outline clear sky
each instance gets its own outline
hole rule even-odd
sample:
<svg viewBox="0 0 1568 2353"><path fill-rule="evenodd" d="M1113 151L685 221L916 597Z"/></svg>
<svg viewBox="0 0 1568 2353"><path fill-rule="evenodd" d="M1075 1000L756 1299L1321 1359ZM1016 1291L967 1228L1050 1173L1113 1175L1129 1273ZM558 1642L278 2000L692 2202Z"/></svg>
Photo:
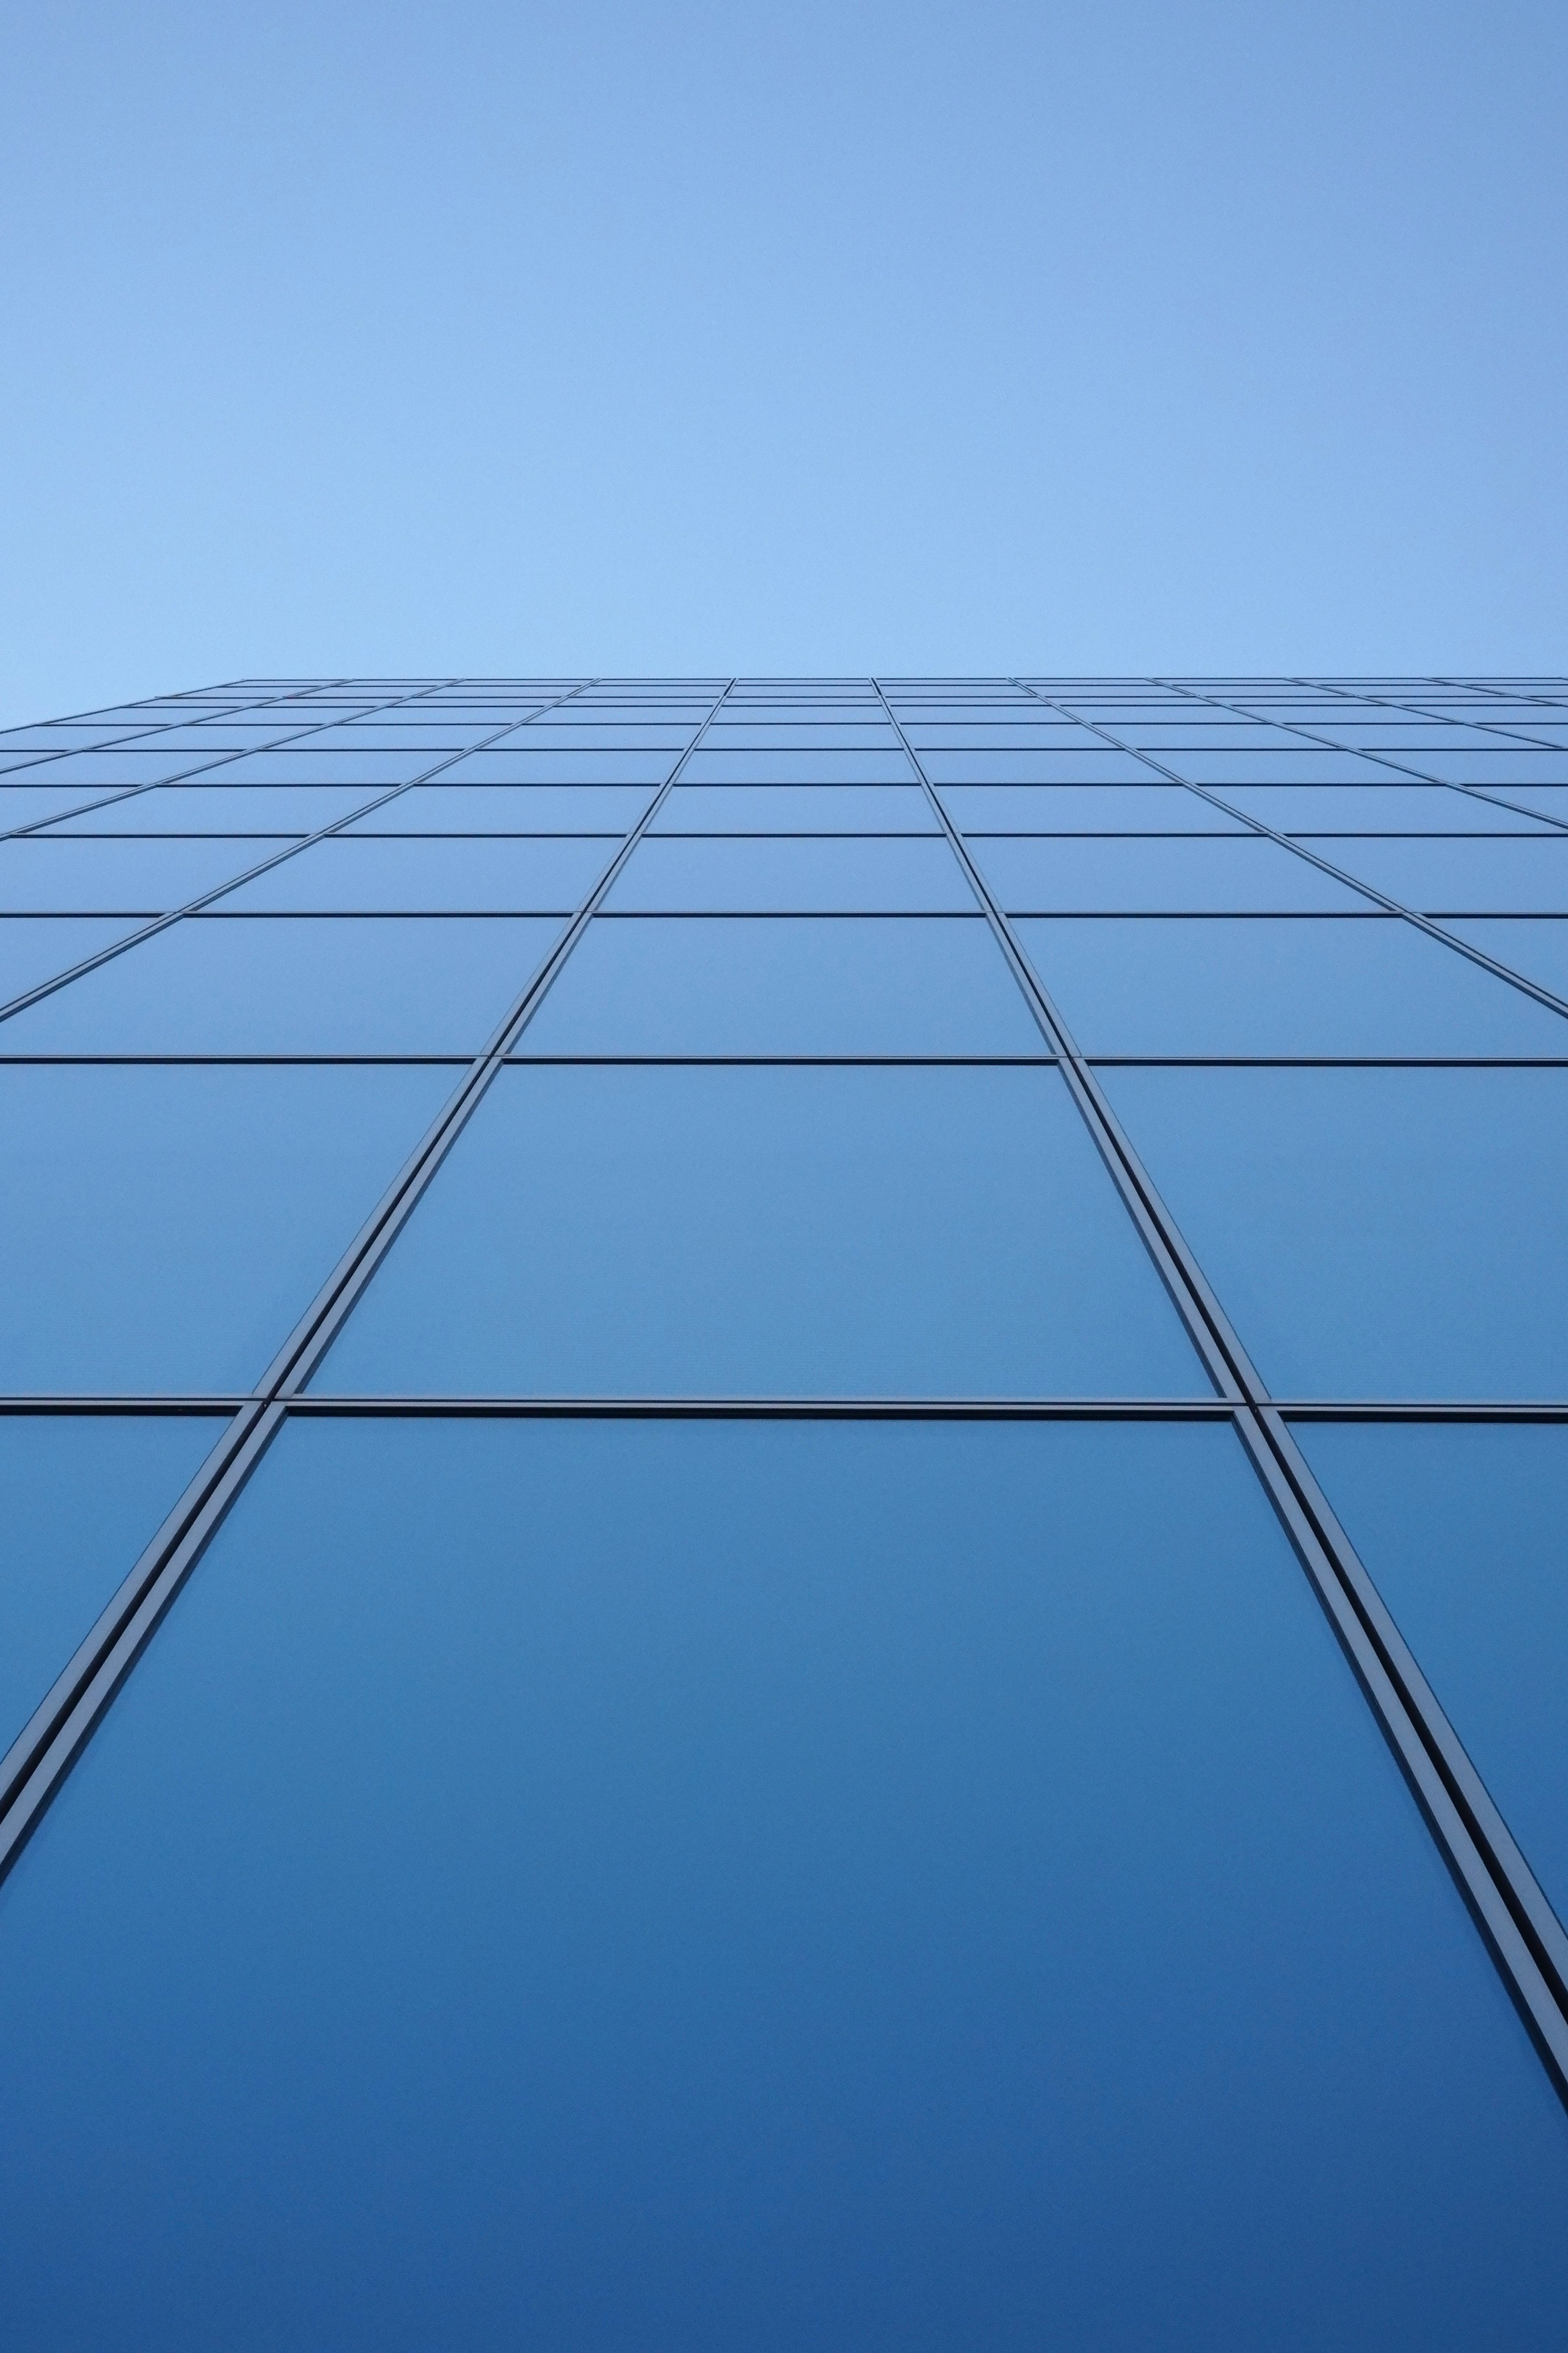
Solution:
<svg viewBox="0 0 1568 2353"><path fill-rule="evenodd" d="M826 5L366 0L214 6L211 0L5 0L0 12L0 719L14 721L243 673L825 670L1568 670L1568 12L1559 0L1232 0Z"/></svg>

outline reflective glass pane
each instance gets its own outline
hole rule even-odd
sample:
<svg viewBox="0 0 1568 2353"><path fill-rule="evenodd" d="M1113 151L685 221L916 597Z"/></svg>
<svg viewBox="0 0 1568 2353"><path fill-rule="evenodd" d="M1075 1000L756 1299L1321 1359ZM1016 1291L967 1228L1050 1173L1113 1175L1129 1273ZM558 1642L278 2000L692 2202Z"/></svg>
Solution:
<svg viewBox="0 0 1568 2353"><path fill-rule="evenodd" d="M638 821L652 797L647 787L618 786L466 786L440 781L413 788L346 829L350 834L537 833L623 833Z"/></svg>
<svg viewBox="0 0 1568 2353"><path fill-rule="evenodd" d="M1276 830L1289 833L1536 833L1549 829L1540 821L1445 786L1390 783L1383 786L1240 786L1227 791L1225 798Z"/></svg>
<svg viewBox="0 0 1568 2353"><path fill-rule="evenodd" d="M1315 845L1331 861L1405 905L1423 913L1568 913L1568 834L1545 832L1530 839L1441 840L1321 840Z"/></svg>
<svg viewBox="0 0 1568 2353"><path fill-rule="evenodd" d="M977 833L1246 833L1242 820L1224 814L1197 796L1173 785L1152 783L1142 785L980 785L947 786L942 797L952 823L962 830Z"/></svg>
<svg viewBox="0 0 1568 2353"><path fill-rule="evenodd" d="M977 902L946 839L775 839L763 842L742 839L660 839L648 836L638 844L605 902L611 911L865 912L975 912Z"/></svg>
<svg viewBox="0 0 1568 2353"><path fill-rule="evenodd" d="M806 1067L516 1068L503 1072L454 1148L328 1360L319 1384L338 1392L763 1395L1202 1394L1205 1379L1061 1081L1052 1069Z"/></svg>
<svg viewBox="0 0 1568 2353"><path fill-rule="evenodd" d="M166 786L77 815L55 828L57 835L142 833L257 833L310 834L340 819L374 797L376 787L213 786Z"/></svg>
<svg viewBox="0 0 1568 2353"><path fill-rule="evenodd" d="M1110 917L1019 920L1018 935L1080 1048L1090 1053L1223 1056L1440 1056L1568 1054L1568 1022L1397 917L1305 918Z"/></svg>
<svg viewBox="0 0 1568 2353"><path fill-rule="evenodd" d="M465 754L441 771L440 782L453 786L484 784L592 786L643 785L651 787L665 782L680 754L670 749L615 750L532 749L529 736L520 736L508 745Z"/></svg>
<svg viewBox="0 0 1568 2353"><path fill-rule="evenodd" d="M1483 953L1568 1001L1568 923L1561 918L1529 919L1521 918L1489 921L1450 921L1443 927L1481 949Z"/></svg>
<svg viewBox="0 0 1568 2353"><path fill-rule="evenodd" d="M75 1416L0 1415L0 1753L16 1738L174 1504L226 1425L206 1417Z"/></svg>
<svg viewBox="0 0 1568 2353"><path fill-rule="evenodd" d="M225 839L79 839L33 836L0 842L0 911L163 913L202 896L272 854L267 846Z"/></svg>
<svg viewBox="0 0 1568 2353"><path fill-rule="evenodd" d="M1562 1174L1568 1150L1568 1072L1557 1070L1256 1069L1106 1070L1106 1090L1267 1382L1279 1397L1568 1398L1568 1232L1562 1215Z"/></svg>
<svg viewBox="0 0 1568 2353"><path fill-rule="evenodd" d="M1413 1651L1560 1915L1568 1921L1568 1718L1562 1699L1568 1683L1568 1584L1563 1567L1568 1544L1568 1427L1386 1425L1301 1425L1295 1434Z"/></svg>
<svg viewBox="0 0 1568 2353"><path fill-rule="evenodd" d="M1042 1037L984 917L598 917L577 945L523 1035L523 1054L1037 1054L1045 1050Z"/></svg>
<svg viewBox="0 0 1568 2353"><path fill-rule="evenodd" d="M134 923L121 919L34 916L0 917L0 1004L5 1004L95 954L135 928ZM0 1031L0 1052L7 1050L8 1032Z"/></svg>
<svg viewBox="0 0 1568 2353"><path fill-rule="evenodd" d="M1548 2084L1283 1539L1224 1430L1193 1429L440 1424L291 1427L199 1567L17 1868L0 1942L9 2340L19 2346L677 2348L904 2347L1554 2347L1568 2291L1568 2133Z"/></svg>
<svg viewBox="0 0 1568 2353"><path fill-rule="evenodd" d="M224 903L236 912L328 912L491 913L555 911L570 913L586 898L614 852L615 843L600 838L531 839L427 837L405 840L332 838L301 851L238 891Z"/></svg>
<svg viewBox="0 0 1568 2353"><path fill-rule="evenodd" d="M129 801L117 803L112 792L79 786L46 787L0 783L0 835L41 824L63 813L98 807L106 812L117 806L132 806L142 796L131 796Z"/></svg>
<svg viewBox="0 0 1568 2353"><path fill-rule="evenodd" d="M0 1388L11 1393L79 1394L232 1391L257 1380L451 1091L452 1072L445 1068L0 1066Z"/></svg>
<svg viewBox="0 0 1568 2353"><path fill-rule="evenodd" d="M555 918L247 918L215 915L184 919L44 999L0 1028L0 1050L15 1053L472 1055L482 1049L561 934Z"/></svg>
<svg viewBox="0 0 1568 2353"><path fill-rule="evenodd" d="M678 784L661 808L652 829L660 833L914 832L933 833L941 830L927 797L917 786L795 785L729 786Z"/></svg>
<svg viewBox="0 0 1568 2353"><path fill-rule="evenodd" d="M1028 784L1054 785L1104 784L1158 785L1159 772L1127 751L1108 746L1097 738L1087 738L1083 744L1068 749L929 751L921 754L921 765L933 786Z"/></svg>
<svg viewBox="0 0 1568 2353"><path fill-rule="evenodd" d="M692 752L680 773L686 782L741 783L906 784L913 781L913 772L905 754L896 745L879 749L816 751L806 748L767 750L722 747L710 735Z"/></svg>
<svg viewBox="0 0 1568 2353"><path fill-rule="evenodd" d="M976 863L1007 912L1328 912L1364 908L1366 901L1290 850L1260 838L1148 840L1129 837L1121 839L984 838L971 843Z"/></svg>
<svg viewBox="0 0 1568 2353"><path fill-rule="evenodd" d="M1247 784L1382 783L1392 781L1390 769L1354 752L1302 746L1287 749L1166 749L1152 756L1188 781L1226 792L1229 786Z"/></svg>

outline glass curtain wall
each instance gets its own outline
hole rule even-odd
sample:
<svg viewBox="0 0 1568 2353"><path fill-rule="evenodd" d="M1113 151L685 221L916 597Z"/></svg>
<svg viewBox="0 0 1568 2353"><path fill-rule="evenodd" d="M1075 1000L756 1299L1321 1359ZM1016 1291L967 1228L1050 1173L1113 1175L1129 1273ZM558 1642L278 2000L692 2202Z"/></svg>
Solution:
<svg viewBox="0 0 1568 2353"><path fill-rule="evenodd" d="M0 734L0 2138L7 2341L18 2347L796 2348L1559 2347L1568 2304L1568 681L1547 680L249 680Z"/></svg>

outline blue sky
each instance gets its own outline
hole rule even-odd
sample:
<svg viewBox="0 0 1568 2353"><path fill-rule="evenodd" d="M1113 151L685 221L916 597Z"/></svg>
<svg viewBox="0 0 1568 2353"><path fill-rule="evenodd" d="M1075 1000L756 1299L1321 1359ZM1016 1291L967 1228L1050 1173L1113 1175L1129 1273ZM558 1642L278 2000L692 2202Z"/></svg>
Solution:
<svg viewBox="0 0 1568 2353"><path fill-rule="evenodd" d="M371 671L1567 670L1568 11L1536 1L1370 5L413 5L5 4L0 15L0 718L13 721L242 673Z"/></svg>

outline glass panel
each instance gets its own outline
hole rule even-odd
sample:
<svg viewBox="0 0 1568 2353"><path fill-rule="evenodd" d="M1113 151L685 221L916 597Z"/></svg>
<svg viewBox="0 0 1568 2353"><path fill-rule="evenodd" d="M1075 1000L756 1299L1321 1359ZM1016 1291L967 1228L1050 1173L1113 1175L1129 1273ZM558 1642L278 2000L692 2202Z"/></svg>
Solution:
<svg viewBox="0 0 1568 2353"><path fill-rule="evenodd" d="M483 1048L560 934L563 925L554 918L252 918L205 916L184 919L40 1002L0 1029L0 1050L12 1053L473 1055Z"/></svg>
<svg viewBox="0 0 1568 2353"><path fill-rule="evenodd" d="M367 1068L0 1065L0 1288L7 1305L0 1329L0 1388L9 1393L109 1394L232 1392L257 1380L451 1091L452 1072L440 1067Z"/></svg>
<svg viewBox="0 0 1568 2353"><path fill-rule="evenodd" d="M531 839L427 837L411 840L331 838L302 851L236 892L225 904L235 912L377 912L442 913L573 912L588 897L616 846L602 838Z"/></svg>
<svg viewBox="0 0 1568 2353"><path fill-rule="evenodd" d="M639 820L652 796L645 786L463 786L438 781L412 789L348 828L350 834L537 833L624 833Z"/></svg>
<svg viewBox="0 0 1568 2353"><path fill-rule="evenodd" d="M1130 753L1090 739L1084 748L1072 749L931 751L921 754L921 765L932 786L1027 784L1063 785L1099 783L1156 786L1160 781L1159 773Z"/></svg>
<svg viewBox="0 0 1568 2353"><path fill-rule="evenodd" d="M447 756L438 752L361 750L351 752L313 749L308 742L294 748L244 754L213 773L210 781L237 786L272 785L298 786L319 785L363 788L363 797L408 782L441 764Z"/></svg>
<svg viewBox="0 0 1568 2353"><path fill-rule="evenodd" d="M968 918L705 917L596 918L576 947L522 1037L524 1054L1039 1054L1045 1043L984 917Z"/></svg>
<svg viewBox="0 0 1568 2353"><path fill-rule="evenodd" d="M531 748L530 738L520 737L509 745L467 754L441 771L440 782L447 785L656 786L664 784L680 754L672 750L552 750Z"/></svg>
<svg viewBox="0 0 1568 2353"><path fill-rule="evenodd" d="M1390 1609L1561 1917L1568 1920L1568 1722L1562 1697L1568 1685L1568 1582L1562 1572L1568 1536L1568 1428L1405 1425L1303 1425L1295 1433Z"/></svg>
<svg viewBox="0 0 1568 2353"><path fill-rule="evenodd" d="M1555 1070L1241 1069L1107 1069L1104 1086L1268 1383L1281 1398L1568 1398L1568 1232L1562 1215L1562 1174L1568 1150L1568 1072Z"/></svg>
<svg viewBox="0 0 1568 2353"><path fill-rule="evenodd" d="M164 913L206 893L270 854L267 849L238 840L196 839L156 840L100 840L29 837L0 842L0 909L21 912Z"/></svg>
<svg viewBox="0 0 1568 2353"><path fill-rule="evenodd" d="M707 736L690 755L681 773L684 781L731 784L753 783L893 784L911 782L913 771L901 749L812 751L799 748L774 751L718 748Z"/></svg>
<svg viewBox="0 0 1568 2353"><path fill-rule="evenodd" d="M1531 919L1501 919L1491 921L1450 921L1445 927L1496 960L1568 1000L1568 923L1560 918Z"/></svg>
<svg viewBox="0 0 1568 2353"><path fill-rule="evenodd" d="M1037 833L1247 833L1244 824L1180 786L1159 784L1123 786L953 786L943 790L942 800L953 825L969 832Z"/></svg>
<svg viewBox="0 0 1568 2353"><path fill-rule="evenodd" d="M0 917L0 1005L6 1003L104 948L135 927L124 920L28 916ZM0 1051L8 1050L9 1032L0 1031Z"/></svg>
<svg viewBox="0 0 1568 2353"><path fill-rule="evenodd" d="M1291 1556L1226 1432L1199 1429L439 1424L290 1427L197 1570L16 1869L0 1946L10 2337L29 2347L304 2345L565 2348L1197 2347L1553 2347L1568 2296L1568 2134L1555 2099Z"/></svg>
<svg viewBox="0 0 1568 2353"><path fill-rule="evenodd" d="M225 1423L213 1418L47 1416L0 1416L0 1753L16 1737L217 1440Z"/></svg>
<svg viewBox="0 0 1568 2353"><path fill-rule="evenodd" d="M57 827L56 834L153 833L312 833L351 813L375 795L376 787L211 786L168 786L79 814Z"/></svg>
<svg viewBox="0 0 1568 2353"><path fill-rule="evenodd" d="M1539 821L1447 786L1392 783L1377 787L1342 786L1240 786L1226 792L1227 801L1280 832L1310 834L1410 832L1415 833L1540 833L1549 829Z"/></svg>
<svg viewBox="0 0 1568 2353"><path fill-rule="evenodd" d="M205 758L200 751L158 748L144 742L133 748L69 751L31 767L10 771L14 785L38 786L50 790L73 790L79 799L87 797L90 788L100 791L154 784L165 778L202 769L225 757L216 746Z"/></svg>
<svg viewBox="0 0 1568 2353"><path fill-rule="evenodd" d="M1278 844L1255 837L1234 839L1041 839L989 837L972 843L973 859L1008 912L1329 912L1366 907L1360 895Z"/></svg>
<svg viewBox="0 0 1568 2353"><path fill-rule="evenodd" d="M727 786L678 784L660 810L652 830L661 833L908 832L932 833L941 830L927 797L917 786L797 785Z"/></svg>
<svg viewBox="0 0 1568 2353"><path fill-rule="evenodd" d="M47 788L0 784L0 833L9 833L44 822L60 814L96 806L101 807L106 815L116 806L134 807L142 796L135 796L127 802L116 803L112 797L112 788L64 787Z"/></svg>
<svg viewBox="0 0 1568 2353"><path fill-rule="evenodd" d="M1442 1056L1568 1054L1568 1024L1552 1013L1397 917L1308 918L1108 917L1020 920L1017 934L1080 1048L1090 1053L1223 1056Z"/></svg>
<svg viewBox="0 0 1568 2353"><path fill-rule="evenodd" d="M1405 905L1423 913L1568 913L1568 834L1544 833L1529 840L1501 839L1320 840L1315 846L1329 860Z"/></svg>
<svg viewBox="0 0 1568 2353"><path fill-rule="evenodd" d="M778 839L763 842L736 839L659 840L650 836L640 841L605 902L612 911L944 912L974 913L977 905L962 868L944 839Z"/></svg>
<svg viewBox="0 0 1568 2353"><path fill-rule="evenodd" d="M1375 761L1349 751L1303 746L1287 750L1171 749L1157 754L1160 764L1191 782L1226 792L1229 786L1248 784L1375 784L1391 782L1391 770Z"/></svg>
<svg viewBox="0 0 1568 2353"><path fill-rule="evenodd" d="M1060 1079L1052 1069L863 1067L510 1068L492 1088L331 1354L319 1384L337 1391L637 1395L972 1395L1204 1393L1206 1383Z"/></svg>

